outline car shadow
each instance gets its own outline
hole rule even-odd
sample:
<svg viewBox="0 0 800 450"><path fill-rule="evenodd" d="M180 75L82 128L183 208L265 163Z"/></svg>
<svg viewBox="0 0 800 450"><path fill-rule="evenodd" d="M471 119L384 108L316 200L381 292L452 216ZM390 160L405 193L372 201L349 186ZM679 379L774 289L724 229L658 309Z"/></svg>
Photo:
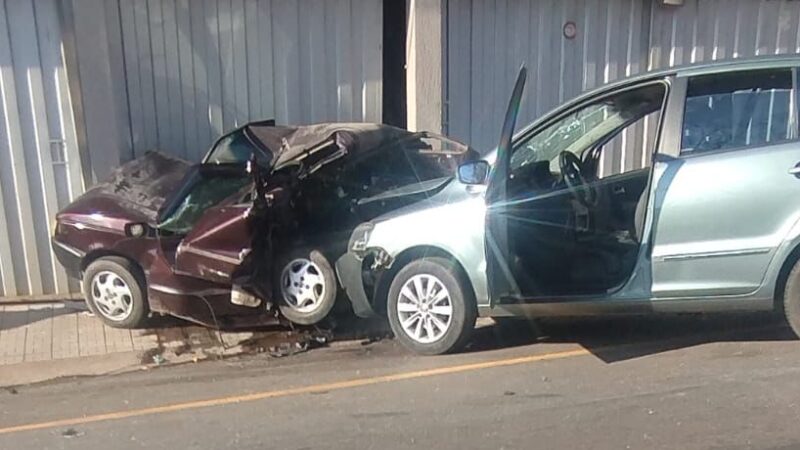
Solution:
<svg viewBox="0 0 800 450"><path fill-rule="evenodd" d="M86 310L83 302L76 302L66 301L62 303L44 304L38 304L34 303L21 305L0 305L5 307L0 313L0 331L9 330L26 326L38 322L59 316L72 314Z"/></svg>
<svg viewBox="0 0 800 450"><path fill-rule="evenodd" d="M580 345L602 361L612 363L710 343L729 342L786 341L796 339L792 331L770 314L721 314L717 315L691 315L605 318L557 319L541 320L534 322L523 321L513 326L495 324L477 329L472 344L467 350L471 352L488 351L537 343L572 343Z"/></svg>

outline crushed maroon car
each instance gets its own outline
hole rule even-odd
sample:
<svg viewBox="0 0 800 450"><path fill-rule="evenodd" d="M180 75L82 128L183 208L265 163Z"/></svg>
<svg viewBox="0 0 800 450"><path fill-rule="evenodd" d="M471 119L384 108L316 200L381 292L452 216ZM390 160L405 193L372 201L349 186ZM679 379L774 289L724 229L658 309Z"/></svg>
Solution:
<svg viewBox="0 0 800 450"><path fill-rule="evenodd" d="M350 234L358 224L382 214L429 197L451 181L460 163L478 155L462 143L429 132L412 132L385 125L332 123L302 126L276 126L273 121L251 122L221 137L197 165L152 151L119 167L106 182L98 184L58 213L52 244L58 259L72 277L79 278L88 307L111 327L138 327L152 313L171 315L216 328L268 325L287 321L304 325L319 323L330 314L339 295L340 283L333 268L336 260L346 252Z"/></svg>

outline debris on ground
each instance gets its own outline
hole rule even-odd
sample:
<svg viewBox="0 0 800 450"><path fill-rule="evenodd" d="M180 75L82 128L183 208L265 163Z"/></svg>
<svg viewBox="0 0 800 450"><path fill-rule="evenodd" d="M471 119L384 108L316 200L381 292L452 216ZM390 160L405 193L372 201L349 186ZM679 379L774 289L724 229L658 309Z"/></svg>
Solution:
<svg viewBox="0 0 800 450"><path fill-rule="evenodd" d="M84 435L84 432L76 430L77 429L72 428L68 428L62 432L62 436L69 439L70 438L80 437L80 436Z"/></svg>
<svg viewBox="0 0 800 450"><path fill-rule="evenodd" d="M276 346L269 347L268 352L269 355L276 358L288 356L307 351L309 347L308 341L303 342L283 343Z"/></svg>

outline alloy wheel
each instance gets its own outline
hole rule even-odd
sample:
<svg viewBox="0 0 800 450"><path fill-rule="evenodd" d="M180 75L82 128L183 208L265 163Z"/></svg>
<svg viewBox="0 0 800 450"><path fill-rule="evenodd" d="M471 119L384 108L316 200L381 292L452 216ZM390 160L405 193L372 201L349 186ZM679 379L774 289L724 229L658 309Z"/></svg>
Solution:
<svg viewBox="0 0 800 450"><path fill-rule="evenodd" d="M412 339L420 343L426 344L434 342L442 338L450 326L453 316L453 307L450 294L444 284L435 276L428 274L417 274L409 279L401 288L396 307L400 324L404 332Z"/></svg>
<svg viewBox="0 0 800 450"><path fill-rule="evenodd" d="M287 264L283 270L281 277L281 292L286 303L293 309L302 313L308 313L312 312L318 308L325 294L325 282L321 269L314 262L304 258L298 258Z"/></svg>
<svg viewBox="0 0 800 450"><path fill-rule="evenodd" d="M100 271L92 278L91 287L91 297L96 307L98 312L110 321L119 322L123 321L129 317L133 310L133 296L130 288L123 278L111 271Z"/></svg>

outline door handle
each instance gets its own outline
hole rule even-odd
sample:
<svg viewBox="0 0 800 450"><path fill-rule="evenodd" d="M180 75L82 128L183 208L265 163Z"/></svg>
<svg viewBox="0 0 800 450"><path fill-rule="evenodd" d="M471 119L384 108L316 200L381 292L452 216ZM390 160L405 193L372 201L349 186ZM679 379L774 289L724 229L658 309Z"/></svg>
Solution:
<svg viewBox="0 0 800 450"><path fill-rule="evenodd" d="M794 175L800 175L800 164L797 164L799 165L793 167L788 170L788 173Z"/></svg>
<svg viewBox="0 0 800 450"><path fill-rule="evenodd" d="M614 186L612 189L613 194L618 195L626 194L625 193L626 191L624 186Z"/></svg>

